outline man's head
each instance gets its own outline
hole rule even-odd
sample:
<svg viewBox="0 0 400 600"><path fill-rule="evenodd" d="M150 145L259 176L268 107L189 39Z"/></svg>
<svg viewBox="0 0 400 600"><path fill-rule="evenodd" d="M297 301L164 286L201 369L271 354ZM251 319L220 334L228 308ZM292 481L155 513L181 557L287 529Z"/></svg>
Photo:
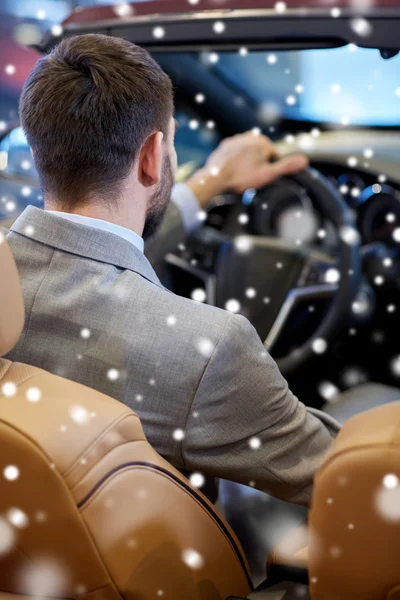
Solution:
<svg viewBox="0 0 400 600"><path fill-rule="evenodd" d="M32 150L47 205L70 212L75 212L92 203L104 203L110 211L117 211L120 202L129 198L132 215L136 210L144 212L144 236L151 236L161 220L168 202L176 168L176 154L174 148L173 94L171 81L147 51L125 40L99 35L84 35L65 39L47 56L39 60L25 84L20 101L21 122Z"/></svg>

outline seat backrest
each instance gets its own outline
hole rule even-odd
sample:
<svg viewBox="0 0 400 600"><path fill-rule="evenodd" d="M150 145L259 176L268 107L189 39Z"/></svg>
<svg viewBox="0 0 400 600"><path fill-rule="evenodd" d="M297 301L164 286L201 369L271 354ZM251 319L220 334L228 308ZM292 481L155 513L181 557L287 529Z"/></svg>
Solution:
<svg viewBox="0 0 400 600"><path fill-rule="evenodd" d="M138 417L125 405L96 391L33 367L0 359L0 600L24 600L28 597L77 598L109 600L148 600L160 597L167 599L224 600L229 596L248 596L251 584L244 555L234 534L201 492L157 454L146 440ZM3 355L18 340L23 320L23 311L15 265L4 237L0 241L0 276L3 283L0 293L0 351Z"/></svg>
<svg viewBox="0 0 400 600"><path fill-rule="evenodd" d="M345 423L335 442L327 459L317 474L315 480L312 507L309 517L310 530L309 547L309 571L311 595L314 600L400 600L400 402L395 402L357 415Z"/></svg>

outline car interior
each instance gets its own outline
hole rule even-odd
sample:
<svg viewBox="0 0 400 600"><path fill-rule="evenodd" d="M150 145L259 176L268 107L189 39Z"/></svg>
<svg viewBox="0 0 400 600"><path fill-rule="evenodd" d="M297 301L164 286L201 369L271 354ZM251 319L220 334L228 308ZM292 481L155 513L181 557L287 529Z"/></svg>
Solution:
<svg viewBox="0 0 400 600"><path fill-rule="evenodd" d="M254 590L244 551L230 526L203 494L153 450L145 438L138 416L123 404L96 391L38 368L0 358L1 405L0 410L0 441L3 476L0 525L0 595L4 600L48 597L60 599L90 597L96 599L139 598L145 600L156 597L225 600L318 598L347 600L381 598L396 600L400 597L399 557L396 551L400 522L398 466L400 455L400 405L397 401L359 414L346 422L315 480L313 503L306 525L295 529L276 547L265 562L266 579ZM8 283L0 289L0 356L6 354L17 341L23 329L24 307L17 269L3 233L0 239L0 277Z"/></svg>
<svg viewBox="0 0 400 600"><path fill-rule="evenodd" d="M176 248L169 249L160 277L165 286L182 296L240 313L251 321L300 401L333 416L344 425L316 479L311 510L280 502L250 487L220 480L216 507L148 445L137 417L119 402L49 373L0 359L4 465L33 465L24 471L24 480L11 481L2 501L4 510L16 505L16 525L11 531L8 520L0 521L8 552L0 555L3 596L32 596L28 556L55 556L72 573L73 589L52 581L39 581L35 595L69 599L88 593L144 600L155 597L224 600L231 598L348 600L400 599L400 572L396 549L400 518L398 453L400 406L400 359L397 334L400 322L400 216L399 53L388 11L364 21L373 31L361 33L350 13L343 19L332 18L329 9L318 36L310 36L300 16L289 40L278 37L280 24L266 14L263 32L244 16L196 15L198 28L188 44L189 19L152 17L139 29L133 18L115 26L86 20L83 31L119 35L145 45L173 80L177 121L176 146L179 165L176 181L185 181L205 160L223 138L248 130L268 135L277 145L282 155L300 151L308 155L310 167L302 173L281 179L261 190L250 189L239 195L229 191L215 198L198 229ZM8 228L29 203L42 208L43 200L30 150L18 122L10 124L0 136L0 226ZM0 354L5 355L18 339L24 318L17 274L4 238L0 243L2 280L8 283L0 291ZM209 37L215 19L235 29L227 44ZM71 398L84 398L85 411L76 403L77 424L69 413ZM60 36L48 35L40 50L48 51ZM26 565L28 582L17 582L14 573ZM166 39L154 40L155 27L166 27ZM38 402L28 397L38 385L44 394ZM64 27L67 36L83 30L73 23ZM6 394L3 387L10 379L17 385ZM34 530L24 528L28 514ZM118 502L117 515L107 510Z"/></svg>

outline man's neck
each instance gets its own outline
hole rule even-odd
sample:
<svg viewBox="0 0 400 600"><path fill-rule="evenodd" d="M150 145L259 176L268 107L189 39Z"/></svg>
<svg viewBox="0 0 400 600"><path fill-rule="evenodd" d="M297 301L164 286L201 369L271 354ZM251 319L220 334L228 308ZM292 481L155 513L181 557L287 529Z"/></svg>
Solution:
<svg viewBox="0 0 400 600"><path fill-rule="evenodd" d="M67 209L56 202L47 201L45 204L45 210L63 212L68 214L72 214L104 221L123 227L135 232L141 237L143 233L145 217L139 214L141 211L137 210L137 214L132 214L133 211L123 210L120 208L117 210L113 210L102 203L93 203L87 204L74 208Z"/></svg>

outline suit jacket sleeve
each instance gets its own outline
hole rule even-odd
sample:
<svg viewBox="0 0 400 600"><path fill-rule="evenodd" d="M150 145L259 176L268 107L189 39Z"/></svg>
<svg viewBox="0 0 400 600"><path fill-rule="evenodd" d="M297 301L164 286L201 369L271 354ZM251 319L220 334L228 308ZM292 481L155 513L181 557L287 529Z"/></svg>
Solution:
<svg viewBox="0 0 400 600"><path fill-rule="evenodd" d="M182 450L186 469L199 471L208 476L216 476L254 486L281 499L307 505L310 500L314 474L322 463L340 426L334 419L314 409L309 409L293 395L274 361L266 350L253 327L244 317L232 314L204 372L189 414Z"/></svg>

